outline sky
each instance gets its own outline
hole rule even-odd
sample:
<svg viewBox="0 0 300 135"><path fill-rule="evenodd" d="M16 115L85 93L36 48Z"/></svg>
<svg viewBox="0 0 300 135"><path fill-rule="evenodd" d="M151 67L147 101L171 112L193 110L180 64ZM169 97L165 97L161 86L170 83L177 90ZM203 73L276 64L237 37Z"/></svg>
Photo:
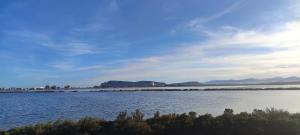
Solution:
<svg viewBox="0 0 300 135"><path fill-rule="evenodd" d="M110 80L122 80L127 81L150 80L161 81L166 83L188 81L206 81L220 79L237 79L300 76L300 0L169 0L59 0L0 0L0 87L38 87L48 84L80 86L89 86L98 85L102 82Z"/></svg>

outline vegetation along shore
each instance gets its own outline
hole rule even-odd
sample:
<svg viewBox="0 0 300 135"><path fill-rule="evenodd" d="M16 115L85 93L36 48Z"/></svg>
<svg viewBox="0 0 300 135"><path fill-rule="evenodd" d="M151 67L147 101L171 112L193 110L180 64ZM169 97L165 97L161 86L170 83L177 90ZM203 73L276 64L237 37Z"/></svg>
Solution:
<svg viewBox="0 0 300 135"><path fill-rule="evenodd" d="M198 115L194 112L192 112L181 114L173 114L161 115L157 111L152 118L144 119L144 114L138 110L130 114L121 111L114 121L107 121L95 118L84 118L78 121L71 121L67 120L63 121L59 120L54 122L50 122L36 125L10 129L5 131L0 131L0 135L300 135L300 114L291 114L286 111L273 109L259 110L255 109L252 113L243 112L235 115L232 109L225 109L223 114L215 117L209 114Z"/></svg>

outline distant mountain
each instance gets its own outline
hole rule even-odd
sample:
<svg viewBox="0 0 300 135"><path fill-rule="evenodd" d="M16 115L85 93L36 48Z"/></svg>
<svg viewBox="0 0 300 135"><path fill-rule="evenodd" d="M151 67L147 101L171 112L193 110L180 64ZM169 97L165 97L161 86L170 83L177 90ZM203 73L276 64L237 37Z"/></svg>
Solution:
<svg viewBox="0 0 300 135"><path fill-rule="evenodd" d="M166 86L166 84L161 82L147 81L129 82L131 81L107 81L109 82L105 82L100 85L100 87L105 88L117 88L134 87L161 87Z"/></svg>
<svg viewBox="0 0 300 135"><path fill-rule="evenodd" d="M203 84L199 82L193 81L191 82L185 82L177 83L167 84L167 86L202 86Z"/></svg>
<svg viewBox="0 0 300 135"><path fill-rule="evenodd" d="M300 78L298 77L289 77L285 78L281 77L275 77L273 78L259 79L249 78L251 79L235 80L214 80L206 82L205 84L213 84L217 85L224 84L234 85L241 84L298 84L296 83L300 84Z"/></svg>
<svg viewBox="0 0 300 135"><path fill-rule="evenodd" d="M167 84L162 82L148 81L139 81L135 82L127 81L109 81L105 82L100 85L101 88L117 88L136 87L159 87L172 86L176 87L185 86L196 86L215 85L241 85L246 84L250 85L255 84L275 84L273 85L280 84L300 84L300 77L289 77L285 78L281 77L273 77L275 78L256 79L252 78L239 80L214 80L203 83L197 82L196 81L186 82L175 83ZM95 87L96 88L100 86Z"/></svg>

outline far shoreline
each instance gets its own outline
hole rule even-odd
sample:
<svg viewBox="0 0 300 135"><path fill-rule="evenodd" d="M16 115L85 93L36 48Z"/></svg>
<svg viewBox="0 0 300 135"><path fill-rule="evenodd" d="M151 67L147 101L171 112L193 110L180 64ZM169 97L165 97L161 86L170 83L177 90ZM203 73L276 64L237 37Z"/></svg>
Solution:
<svg viewBox="0 0 300 135"><path fill-rule="evenodd" d="M300 90L300 87L295 87L285 88L279 87L275 88L190 88L190 89L182 87L174 88L172 86L172 89L167 89L162 87L154 88L156 87L146 88L133 88L127 87L125 88L108 88L104 89L90 88L69 89L53 90L26 90L6 91L0 91L0 93L49 93L72 92L150 92L177 91L282 91L291 90L296 91Z"/></svg>

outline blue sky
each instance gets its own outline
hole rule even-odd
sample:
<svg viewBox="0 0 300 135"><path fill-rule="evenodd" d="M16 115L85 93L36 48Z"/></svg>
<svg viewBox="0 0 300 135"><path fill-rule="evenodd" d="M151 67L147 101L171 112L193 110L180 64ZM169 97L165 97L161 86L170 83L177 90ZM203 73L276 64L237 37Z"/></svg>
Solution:
<svg viewBox="0 0 300 135"><path fill-rule="evenodd" d="M181 0L88 0L84 1L80 0L0 0L0 87L8 87L12 86L29 87L42 86L48 84L83 86L95 85L108 80L126 80L130 81L145 80L153 80L167 82L192 81L206 81L214 79L237 79L254 77L261 78L279 76L296 76L300 74L300 38L296 35L300 34L300 1L296 0Z"/></svg>

